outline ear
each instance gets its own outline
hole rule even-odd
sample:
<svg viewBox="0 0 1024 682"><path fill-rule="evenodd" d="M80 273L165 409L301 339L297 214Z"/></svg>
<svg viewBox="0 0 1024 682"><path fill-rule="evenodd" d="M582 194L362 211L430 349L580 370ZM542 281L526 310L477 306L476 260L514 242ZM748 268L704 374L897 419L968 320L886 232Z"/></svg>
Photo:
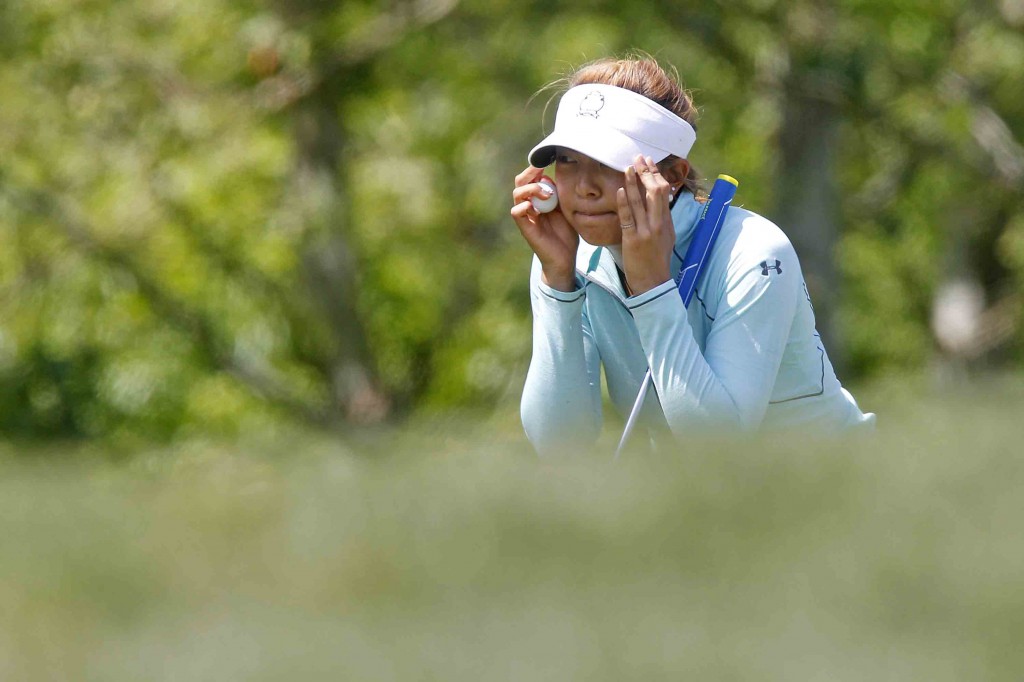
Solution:
<svg viewBox="0 0 1024 682"><path fill-rule="evenodd" d="M675 193L684 185L690 169L690 165L688 161L674 156L672 156L657 164L662 175L672 186Z"/></svg>

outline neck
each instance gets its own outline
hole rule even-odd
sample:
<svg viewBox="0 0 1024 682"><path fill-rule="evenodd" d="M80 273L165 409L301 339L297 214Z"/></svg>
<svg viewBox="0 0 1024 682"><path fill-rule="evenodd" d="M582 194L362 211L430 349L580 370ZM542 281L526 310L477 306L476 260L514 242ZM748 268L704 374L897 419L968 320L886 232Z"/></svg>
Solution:
<svg viewBox="0 0 1024 682"><path fill-rule="evenodd" d="M622 248L621 244L617 244L611 245L605 247L612 256L615 263L620 269L624 269L623 260Z"/></svg>

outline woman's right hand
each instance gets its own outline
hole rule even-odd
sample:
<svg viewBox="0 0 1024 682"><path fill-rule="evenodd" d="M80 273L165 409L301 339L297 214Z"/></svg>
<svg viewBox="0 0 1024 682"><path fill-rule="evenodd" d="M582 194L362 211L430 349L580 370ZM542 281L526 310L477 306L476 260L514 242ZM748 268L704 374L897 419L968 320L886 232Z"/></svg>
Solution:
<svg viewBox="0 0 1024 682"><path fill-rule="evenodd" d="M542 279L548 286L561 291L572 291L576 288L575 263L580 236L569 224L559 207L548 213L539 213L532 204L530 197L548 198L539 182L544 176L543 169L530 166L516 177L511 214L526 241L537 256L542 266Z"/></svg>

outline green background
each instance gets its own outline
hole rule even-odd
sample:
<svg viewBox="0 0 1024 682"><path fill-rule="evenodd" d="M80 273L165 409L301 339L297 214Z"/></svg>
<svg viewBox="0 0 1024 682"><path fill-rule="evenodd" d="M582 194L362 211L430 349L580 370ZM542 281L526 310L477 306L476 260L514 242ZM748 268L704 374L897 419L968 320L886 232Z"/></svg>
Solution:
<svg viewBox="0 0 1024 682"><path fill-rule="evenodd" d="M408 679L1018 680L1024 624L1021 444L1024 264L1024 7L1020 2L747 0L707 3L474 1L6 0L0 4L0 678L21 680ZM655 460L633 451L611 466L612 428L595 451L562 463L538 463L518 427L518 401L531 350L527 281L530 253L508 215L513 178L554 117L542 86L583 61L643 49L677 68L703 114L692 161L708 178L726 172L741 180L738 202L777 221L797 244L823 337L845 385L880 419L876 437L838 442L761 437L680 443L679 451Z"/></svg>
<svg viewBox="0 0 1024 682"><path fill-rule="evenodd" d="M796 242L827 346L845 384L898 374L1021 367L1021 289L1024 284L1024 102L1022 18L1017 3L744 1L680 8L659 3L413 2L148 2L7 0L0 11L0 430L16 436L172 440L198 433L232 437L279 421L340 430L454 409L514 409L530 353L530 317L525 289L530 253L508 215L512 179L554 115L542 86L589 59L642 48L677 69L703 113L692 161L710 178L726 171L742 181L738 202L776 220ZM960 345L938 343L930 322L944 283L963 283L976 302L976 334Z"/></svg>

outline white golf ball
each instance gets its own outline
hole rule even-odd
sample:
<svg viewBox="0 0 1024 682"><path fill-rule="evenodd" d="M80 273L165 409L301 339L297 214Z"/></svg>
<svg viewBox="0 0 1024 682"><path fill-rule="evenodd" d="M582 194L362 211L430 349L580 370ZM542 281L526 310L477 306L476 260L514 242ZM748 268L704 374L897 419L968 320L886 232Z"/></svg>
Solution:
<svg viewBox="0 0 1024 682"><path fill-rule="evenodd" d="M558 199L556 190L554 184L550 181L546 179L542 179L538 183L551 190L551 194L547 198L535 197L531 197L530 200L535 209L541 213L547 213L552 211L558 206Z"/></svg>

